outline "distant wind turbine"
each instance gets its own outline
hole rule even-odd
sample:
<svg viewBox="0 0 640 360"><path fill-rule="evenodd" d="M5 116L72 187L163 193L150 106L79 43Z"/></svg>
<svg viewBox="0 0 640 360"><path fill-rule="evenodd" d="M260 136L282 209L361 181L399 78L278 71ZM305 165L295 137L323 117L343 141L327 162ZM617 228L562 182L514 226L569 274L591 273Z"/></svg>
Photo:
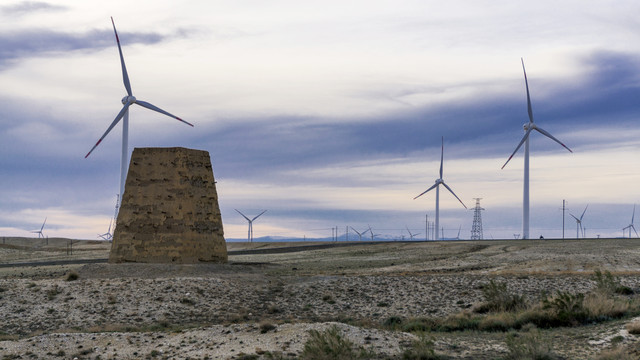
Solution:
<svg viewBox="0 0 640 360"><path fill-rule="evenodd" d="M121 167L120 188L120 201L122 199L128 164L128 138L129 116L129 108L132 104L136 104L146 108L160 113L176 119L188 125L193 127L192 124L147 102L140 100L133 96L131 87L123 56L119 39L113 18L111 19L118 47L121 64L124 85L128 95L122 99L123 107L111 124L93 147L84 158L87 158L92 152L102 141L121 119L123 120L122 141Z"/></svg>
<svg viewBox="0 0 640 360"><path fill-rule="evenodd" d="M629 238L631 238L631 230L632 228L636 235L636 237L640 237L637 232L634 225L635 207L635 203L634 205L631 222L627 227L623 228L623 238L624 236L625 230L629 229Z"/></svg>
<svg viewBox="0 0 640 360"><path fill-rule="evenodd" d="M244 217L248 222L248 242L252 242L253 240L253 221L254 221L263 214L268 210L265 210L261 212L261 213L254 217L255 218L250 219L241 212L239 210L235 209L238 213Z"/></svg>
<svg viewBox="0 0 640 360"><path fill-rule="evenodd" d="M112 239L111 228L113 221L113 219L111 219L109 227L107 232L103 234L98 234L98 237L102 238L104 240L108 241Z"/></svg>
<svg viewBox="0 0 640 360"><path fill-rule="evenodd" d="M374 241L374 237L380 235L378 234L374 234L370 226L371 225L368 225L369 227L368 231L370 232L371 240L372 241Z"/></svg>
<svg viewBox="0 0 640 360"><path fill-rule="evenodd" d="M580 231L582 232L582 236L584 239L584 229L582 223L582 221L588 207L588 205L587 205L584 210L580 218L578 218L572 214L570 212L570 216L572 216L576 221L576 229L577 235L576 233L576 238L580 238Z"/></svg>
<svg viewBox="0 0 640 360"><path fill-rule="evenodd" d="M514 151L502 167L502 170L524 143L525 144L524 165L524 176L523 199L523 230L522 239L528 239L529 237L529 186L529 136L532 131L535 130L558 143L572 153L572 150L570 149L548 132L537 126L534 121L526 72L523 59L521 57L526 87L529 122L524 125L525 135Z"/></svg>
<svg viewBox="0 0 640 360"><path fill-rule="evenodd" d="M357 233L359 237L359 241L362 241L362 235L366 234L367 231L370 231L370 228L362 232L360 232L352 227L351 228L352 230Z"/></svg>
<svg viewBox="0 0 640 360"><path fill-rule="evenodd" d="M408 227L406 227L407 230L410 236L410 240L413 241L415 236L420 235L420 233L412 233Z"/></svg>
<svg viewBox="0 0 640 360"><path fill-rule="evenodd" d="M414 198L414 200L435 188L436 190L436 206L435 235L435 240L439 240L439 185L443 185L467 210L467 207L453 191L443 180L443 139L442 137L441 156L440 170L439 173L440 177L435 180L435 184L419 195Z"/></svg>
<svg viewBox="0 0 640 360"><path fill-rule="evenodd" d="M45 226L47 219L46 217L42 225L40 230L34 230L30 232L32 233L36 233L38 234L38 238L45 238L44 233L43 235L43 230Z"/></svg>

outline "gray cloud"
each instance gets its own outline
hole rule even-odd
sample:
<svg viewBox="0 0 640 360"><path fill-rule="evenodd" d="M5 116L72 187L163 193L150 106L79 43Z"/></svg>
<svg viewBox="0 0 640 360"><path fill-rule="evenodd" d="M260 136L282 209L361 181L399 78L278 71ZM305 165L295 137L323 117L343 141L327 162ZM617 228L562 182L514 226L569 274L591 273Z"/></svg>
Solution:
<svg viewBox="0 0 640 360"><path fill-rule="evenodd" d="M112 30L94 30L82 33L73 33L59 32L41 29L30 29L0 34L0 69L18 61L23 58L53 55L64 55L70 51L94 51L114 46L115 38ZM175 35L167 35L151 32L119 33L120 39L126 39L127 45L136 44L155 44L172 37L183 37L190 32L181 28Z"/></svg>
<svg viewBox="0 0 640 360"><path fill-rule="evenodd" d="M27 14L39 11L46 11L50 12L57 11L62 11L67 9L67 7L58 5L54 5L46 2L36 1L23 1L18 3L10 5L0 6L0 11L4 14L10 15L14 16Z"/></svg>

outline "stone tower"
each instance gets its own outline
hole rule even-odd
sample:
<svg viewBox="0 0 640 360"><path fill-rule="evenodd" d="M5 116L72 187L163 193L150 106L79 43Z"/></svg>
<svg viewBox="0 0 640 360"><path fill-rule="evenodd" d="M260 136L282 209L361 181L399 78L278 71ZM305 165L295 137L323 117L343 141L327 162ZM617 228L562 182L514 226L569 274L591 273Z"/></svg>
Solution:
<svg viewBox="0 0 640 360"><path fill-rule="evenodd" d="M227 253L217 195L209 153L205 151L176 147L177 148L135 148L132 155L119 211L109 259L110 263L128 262L169 263L227 262Z"/></svg>

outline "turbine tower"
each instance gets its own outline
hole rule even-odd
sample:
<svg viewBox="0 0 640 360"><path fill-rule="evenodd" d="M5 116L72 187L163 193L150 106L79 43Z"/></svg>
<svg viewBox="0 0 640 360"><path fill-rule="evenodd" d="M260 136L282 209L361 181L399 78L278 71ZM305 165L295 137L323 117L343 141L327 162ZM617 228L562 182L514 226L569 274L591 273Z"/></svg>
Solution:
<svg viewBox="0 0 640 360"><path fill-rule="evenodd" d="M480 202L481 198L474 198L476 201L476 205L474 209L474 215L472 228L471 233L471 240L483 240L483 231L482 224L481 211L485 209L480 206Z"/></svg>
<svg viewBox="0 0 640 360"><path fill-rule="evenodd" d="M534 130L553 140L571 152L573 151L570 149L548 132L537 126L534 122L527 77L523 59L521 58L525 81L526 88L529 122L524 125L525 135L514 151L502 167L502 170L524 143L525 144L524 153L524 175L523 198L523 230L522 239L529 239L529 218L530 220L529 206L529 134Z"/></svg>
<svg viewBox="0 0 640 360"><path fill-rule="evenodd" d="M244 217L248 222L248 242L253 242L253 221L254 221L268 210L265 210L256 216L254 218L250 219L241 212L239 210L235 209L238 213Z"/></svg>
<svg viewBox="0 0 640 360"><path fill-rule="evenodd" d="M439 240L439 185L443 185L467 210L466 206L460 199L444 181L443 178L443 138L442 136L441 154L441 158L440 169L439 173L440 177L435 180L435 184L419 195L414 198L414 200L435 188L436 190L436 203L435 236L435 240Z"/></svg>
<svg viewBox="0 0 640 360"><path fill-rule="evenodd" d="M587 205L584 210L580 218L578 218L572 214L570 212L570 216L572 216L576 221L576 227L577 227L576 231L577 233L576 238L580 238L580 230L582 233L582 237L584 237L584 230L582 224L583 217L586 212L588 205Z"/></svg>
<svg viewBox="0 0 640 360"><path fill-rule="evenodd" d="M129 107L133 104L135 104L171 117L193 127L192 124L147 102L138 99L133 95L121 48L119 39L113 18L111 19L118 47L121 64L124 86L128 94L122 100L123 107L102 136L84 158L87 158L91 153L102 141L121 119L123 120L122 141L121 167L119 196L120 202L122 199L128 165L128 138L129 116Z"/></svg>
<svg viewBox="0 0 640 360"><path fill-rule="evenodd" d="M637 237L640 237L637 232L634 225L635 207L635 203L634 205L631 222L627 227L623 228L623 238L624 236L625 230L629 229L629 238L631 238L631 230L633 229Z"/></svg>

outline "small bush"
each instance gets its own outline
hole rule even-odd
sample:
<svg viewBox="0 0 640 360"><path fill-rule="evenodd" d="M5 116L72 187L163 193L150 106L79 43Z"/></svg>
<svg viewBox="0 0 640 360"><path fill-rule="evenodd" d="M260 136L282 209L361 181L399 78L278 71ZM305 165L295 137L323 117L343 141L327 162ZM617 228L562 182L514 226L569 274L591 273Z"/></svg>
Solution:
<svg viewBox="0 0 640 360"><path fill-rule="evenodd" d="M624 299L616 298L610 296L599 292L595 292L587 295L583 302L585 310L588 312L589 316L592 320L607 320L616 318L620 318L626 315L630 310L631 305L630 302Z"/></svg>
<svg viewBox="0 0 640 360"><path fill-rule="evenodd" d="M492 279L489 283L484 285L481 290L485 299L484 303L475 308L475 312L481 313L492 312L510 312L522 310L527 307L526 299L524 296L515 294L510 294L507 289L506 283L502 282L496 282Z"/></svg>
<svg viewBox="0 0 640 360"><path fill-rule="evenodd" d="M584 294L581 293L577 294L573 294L566 292L558 291L554 297L550 299L543 299L543 308L552 310L555 314L559 325L567 325L571 326L586 322L589 318L587 309L584 306Z"/></svg>
<svg viewBox="0 0 640 360"><path fill-rule="evenodd" d="M603 273L599 270L595 270L592 280L596 283L595 291L611 295L615 294L622 295L631 295L635 292L630 288L621 284L619 279L615 277L608 270Z"/></svg>
<svg viewBox="0 0 640 360"><path fill-rule="evenodd" d="M268 322L262 322L259 327L260 327L260 332L264 334L272 330L274 330L277 328L276 325L273 324Z"/></svg>
<svg viewBox="0 0 640 360"><path fill-rule="evenodd" d="M631 354L630 353L629 349L619 346L611 349L606 349L599 353L595 360L631 360L638 359Z"/></svg>
<svg viewBox="0 0 640 360"><path fill-rule="evenodd" d="M557 355L553 353L551 343L543 337L539 330L535 329L523 334L510 333L505 340L508 351L509 352L505 359L510 360L549 360L560 359Z"/></svg>
<svg viewBox="0 0 640 360"><path fill-rule="evenodd" d="M402 323L403 324L404 320L402 317L396 316L390 316L390 317L384 320L382 324L384 327L392 330L396 330L401 327Z"/></svg>
<svg viewBox="0 0 640 360"><path fill-rule="evenodd" d="M310 336L304 346L300 359L307 360L340 360L363 359L371 359L374 355L362 348L357 349L351 341L343 337L340 330L337 326L332 326L324 331L310 330L309 332Z"/></svg>
<svg viewBox="0 0 640 360"><path fill-rule="evenodd" d="M627 331L631 334L636 335L640 335L640 321L633 321L635 322L628 323L626 326Z"/></svg>
<svg viewBox="0 0 640 360"><path fill-rule="evenodd" d="M434 342L428 337L423 333L419 335L419 338L411 342L411 345L406 348L405 349L402 355L402 360L437 360L443 358L436 354L434 348Z"/></svg>
<svg viewBox="0 0 640 360"><path fill-rule="evenodd" d="M79 279L79 274L77 272L73 271L72 271L68 273L65 279L67 281L74 281Z"/></svg>

